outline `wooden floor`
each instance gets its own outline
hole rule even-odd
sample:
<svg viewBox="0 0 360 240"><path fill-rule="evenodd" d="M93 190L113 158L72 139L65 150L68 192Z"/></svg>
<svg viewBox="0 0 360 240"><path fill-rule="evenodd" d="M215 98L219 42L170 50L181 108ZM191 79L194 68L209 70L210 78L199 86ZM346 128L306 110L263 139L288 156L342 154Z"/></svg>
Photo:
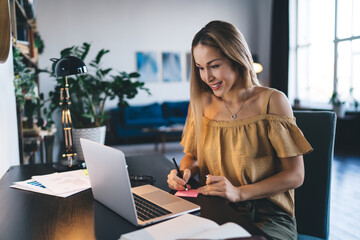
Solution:
<svg viewBox="0 0 360 240"><path fill-rule="evenodd" d="M355 156L335 155L334 161L332 167L331 205L330 208L330 240L351 240L360 239L360 156ZM124 151L126 155L134 155L148 153L154 153L154 144L142 144L140 145L122 145L117 147ZM164 155L170 160L174 156L179 163L183 155L182 149L178 142L173 142L171 143L167 143L166 147L167 151Z"/></svg>
<svg viewBox="0 0 360 240"><path fill-rule="evenodd" d="M351 240L360 239L360 156L355 156L335 155L332 170L331 202L330 209L330 240Z"/></svg>

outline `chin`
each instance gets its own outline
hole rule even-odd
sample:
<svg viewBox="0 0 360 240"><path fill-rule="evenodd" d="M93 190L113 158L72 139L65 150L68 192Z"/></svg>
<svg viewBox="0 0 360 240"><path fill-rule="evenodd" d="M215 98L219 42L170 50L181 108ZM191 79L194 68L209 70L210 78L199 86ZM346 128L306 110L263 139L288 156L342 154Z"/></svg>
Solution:
<svg viewBox="0 0 360 240"><path fill-rule="evenodd" d="M223 93L218 91L213 91L213 93L215 96L220 98L223 97Z"/></svg>

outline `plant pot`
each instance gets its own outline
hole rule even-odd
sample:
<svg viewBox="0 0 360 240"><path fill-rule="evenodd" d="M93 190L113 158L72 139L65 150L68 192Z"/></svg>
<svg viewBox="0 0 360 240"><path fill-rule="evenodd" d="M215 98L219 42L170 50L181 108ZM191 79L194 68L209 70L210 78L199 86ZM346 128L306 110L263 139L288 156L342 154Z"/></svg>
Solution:
<svg viewBox="0 0 360 240"><path fill-rule="evenodd" d="M83 154L80 142L80 138L84 138L101 144L104 144L105 140L106 128L106 126L100 126L102 127L89 128L77 129L73 129L73 138L74 144L76 151L77 154L76 159L80 160L84 160Z"/></svg>
<svg viewBox="0 0 360 240"><path fill-rule="evenodd" d="M333 111L336 113L337 117L341 118L345 117L345 104L342 104L338 105L333 105Z"/></svg>

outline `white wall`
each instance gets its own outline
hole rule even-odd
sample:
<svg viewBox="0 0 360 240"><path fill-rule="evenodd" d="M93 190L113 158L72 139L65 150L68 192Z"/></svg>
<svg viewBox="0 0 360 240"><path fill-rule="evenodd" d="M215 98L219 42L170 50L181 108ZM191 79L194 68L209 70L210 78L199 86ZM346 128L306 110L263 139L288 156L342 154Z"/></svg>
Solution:
<svg viewBox="0 0 360 240"><path fill-rule="evenodd" d="M112 51L104 59L104 66L126 71L136 71L135 51L172 51L189 52L192 39L195 33L201 29L209 21L217 19L228 21L236 25L245 36L253 53L257 53L266 70L258 76L266 86L268 81L269 52L270 40L268 27L270 23L271 0L181 0L109 0L105 1L93 0L64 0L60 1L52 0L38 0L36 10L38 29L45 43L45 52L39 57L40 67L50 67L52 63L48 60L52 57L59 57L59 52L64 48L87 41L93 43L89 61L102 47ZM146 85L153 95L149 98L145 93L141 93L129 103L133 104L139 104L157 101L189 99L189 82L185 81L179 83L150 83ZM53 88L54 80L51 80L43 73L40 78L41 84L41 90L45 92ZM117 106L115 102L107 105L107 108Z"/></svg>
<svg viewBox="0 0 360 240"><path fill-rule="evenodd" d="M45 44L45 51L39 58L39 67L50 69L51 63L49 59L55 57L60 57L60 50L75 45L80 45L84 42L92 42L92 49L87 59L91 60L98 51L103 48L111 50L104 58L104 67L112 67L120 71L136 71L136 65L135 52L140 51L153 51L160 52L167 51L190 52L191 42L194 35L211 20L224 20L230 22L239 28L247 40L252 53L256 53L264 67L264 71L259 74L259 78L264 85L268 85L269 69L271 11L272 0L135 0L48 0L36 0L36 8L37 26ZM183 82L173 83L147 83L146 87L150 89L152 96L148 96L142 91L133 99L129 101L131 105L160 102L167 100L189 100L189 82L185 80ZM55 80L50 78L45 74L40 74L40 89L47 97L47 92L53 89ZM107 102L106 109L116 107L117 102ZM56 138L54 153L55 157L59 139ZM57 129L61 129L60 120L57 120Z"/></svg>
<svg viewBox="0 0 360 240"><path fill-rule="evenodd" d="M104 59L105 66L126 71L136 71L135 60L135 52L140 50L147 51L178 51L185 52L190 50L191 41L195 33L209 21L217 19L228 21L237 26L246 38L253 53L258 54L260 60L264 67L264 72L259 74L259 78L266 86L269 79L270 39L271 10L272 0L181 0L103 0L64 0L60 1L52 0L36 0L36 11L38 28L45 43L45 52L39 57L39 64L41 68L50 67L50 57L59 57L59 51L64 48L87 41L93 42L93 50L89 59L102 48L111 49L110 54ZM0 65L0 77L2 84L0 91L0 178L9 166L19 164L16 111L13 80L12 50L6 63ZM139 104L148 102L168 100L180 100L189 98L189 85L187 81L180 83L169 83L147 84L153 95L149 98L142 93L130 102L133 104ZM46 93L54 87L53 80L43 73L40 77L40 88L42 92ZM107 106L110 107L115 106L116 102Z"/></svg>
<svg viewBox="0 0 360 240"><path fill-rule="evenodd" d="M263 72L259 73L258 76L259 79L263 85L269 86L270 76L270 58L271 36L272 12L272 0L257 0L253 1L254 6L254 11L253 18L254 24L252 27L254 36L253 45L253 49L252 53L258 55L260 63L262 64L264 68Z"/></svg>
<svg viewBox="0 0 360 240"><path fill-rule="evenodd" d="M13 82L14 76L13 69L13 65L12 50L11 48L8 58L6 62L0 65L0 77L1 81L0 94L0 157L0 179L11 165L19 165L19 159L18 136L17 128L16 105Z"/></svg>

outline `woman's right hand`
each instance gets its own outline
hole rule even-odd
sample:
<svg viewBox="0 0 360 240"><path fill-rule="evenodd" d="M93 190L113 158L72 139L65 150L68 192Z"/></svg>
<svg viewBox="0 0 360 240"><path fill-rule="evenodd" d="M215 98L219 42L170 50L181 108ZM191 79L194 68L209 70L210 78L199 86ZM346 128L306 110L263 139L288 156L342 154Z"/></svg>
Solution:
<svg viewBox="0 0 360 240"><path fill-rule="evenodd" d="M186 183L187 188L190 189L191 187L191 186L187 184L191 176L191 172L190 169L186 168L187 169L183 170L183 178L182 180L179 176L178 178L178 173L176 169L171 170L171 171L168 175L168 177L167 182L170 188L174 190L185 190L184 184L185 185Z"/></svg>

